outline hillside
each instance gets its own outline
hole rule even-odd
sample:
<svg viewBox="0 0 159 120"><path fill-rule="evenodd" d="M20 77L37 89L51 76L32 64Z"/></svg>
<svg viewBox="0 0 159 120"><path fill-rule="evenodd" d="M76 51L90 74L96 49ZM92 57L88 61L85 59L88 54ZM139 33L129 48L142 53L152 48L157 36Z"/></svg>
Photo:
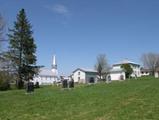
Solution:
<svg viewBox="0 0 159 120"><path fill-rule="evenodd" d="M0 92L0 120L149 120L155 120L159 119L159 79L149 78L141 78L136 80L128 80L121 82L113 82L109 84L102 83L94 85L86 85L76 86L76 88L72 90L63 90L59 87L51 86L43 87L39 89L36 89L34 93L27 95L24 90L11 90L3 92Z"/></svg>

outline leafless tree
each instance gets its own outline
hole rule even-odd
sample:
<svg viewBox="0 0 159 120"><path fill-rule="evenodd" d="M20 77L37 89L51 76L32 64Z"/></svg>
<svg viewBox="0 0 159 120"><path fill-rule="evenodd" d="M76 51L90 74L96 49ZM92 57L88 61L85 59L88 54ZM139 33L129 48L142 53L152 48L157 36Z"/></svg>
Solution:
<svg viewBox="0 0 159 120"><path fill-rule="evenodd" d="M141 60L143 64L144 67L150 69L152 71L152 75L154 75L154 73L157 67L159 67L159 54L157 53L146 53L141 56Z"/></svg>
<svg viewBox="0 0 159 120"><path fill-rule="evenodd" d="M8 70L9 66L9 62L10 62L8 58L6 57L7 53L7 51L4 51L3 49L4 45L3 47L4 43L4 42L7 42L7 40L5 40L4 35L5 24L5 20L3 18L1 14L0 15L0 70L4 70L4 71Z"/></svg>
<svg viewBox="0 0 159 120"><path fill-rule="evenodd" d="M4 34L5 23L3 18L0 13L0 49L2 46L2 42L5 41L4 39L3 32Z"/></svg>
<svg viewBox="0 0 159 120"><path fill-rule="evenodd" d="M0 40L2 40L2 36L5 24L4 21L3 17L0 15L0 37L1 39Z"/></svg>
<svg viewBox="0 0 159 120"><path fill-rule="evenodd" d="M0 14L0 69L3 64L4 59L2 55L2 51L1 50L2 50L1 46L2 48L3 35L4 25L4 21L1 15Z"/></svg>
<svg viewBox="0 0 159 120"><path fill-rule="evenodd" d="M97 61L95 65L95 70L97 70L99 77L100 80L104 78L104 75L105 77L109 68L108 62L106 58L106 55L104 54L99 54L97 57Z"/></svg>

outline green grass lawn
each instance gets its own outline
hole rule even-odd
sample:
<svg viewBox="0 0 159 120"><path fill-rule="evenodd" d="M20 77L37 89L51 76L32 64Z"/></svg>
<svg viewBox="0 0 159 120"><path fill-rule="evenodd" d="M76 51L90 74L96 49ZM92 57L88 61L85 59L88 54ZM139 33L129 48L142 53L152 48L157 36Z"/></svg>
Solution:
<svg viewBox="0 0 159 120"><path fill-rule="evenodd" d="M128 80L121 82L113 82L109 84L102 83L94 85L89 85L91 86L85 85L79 86L72 90L63 90L60 88L53 86L49 86L34 90L36 91L32 94L25 94L25 90L12 90L0 92L0 120L159 120L159 79L149 78L141 78L136 80Z"/></svg>

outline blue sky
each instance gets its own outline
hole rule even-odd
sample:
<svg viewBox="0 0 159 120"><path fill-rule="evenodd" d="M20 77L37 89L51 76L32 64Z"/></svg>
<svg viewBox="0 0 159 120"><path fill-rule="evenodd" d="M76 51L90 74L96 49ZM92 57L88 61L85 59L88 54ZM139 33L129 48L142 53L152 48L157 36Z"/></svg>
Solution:
<svg viewBox="0 0 159 120"><path fill-rule="evenodd" d="M106 54L109 63L112 64L124 59L127 58L136 62L140 63L140 58L141 54L148 52L159 52L159 0L0 0L0 12L6 20L7 26L12 29L13 23L16 19L16 15L21 8L25 9L28 18L33 27L35 41L37 45L37 64L46 66L47 68L51 67L52 55L56 54L58 64L59 74L69 74L78 67L87 68L93 68L96 61L96 56L99 54Z"/></svg>

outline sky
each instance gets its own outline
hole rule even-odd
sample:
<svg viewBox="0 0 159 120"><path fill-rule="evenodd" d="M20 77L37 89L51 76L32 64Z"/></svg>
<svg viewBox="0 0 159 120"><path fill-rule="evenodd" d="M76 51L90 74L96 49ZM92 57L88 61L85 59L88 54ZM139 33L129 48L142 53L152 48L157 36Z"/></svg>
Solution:
<svg viewBox="0 0 159 120"><path fill-rule="evenodd" d="M56 55L58 67L59 74L64 75L68 75L77 68L91 68L93 69L96 62L96 57L100 54L105 54L110 65L114 63L118 62L124 59L128 59L141 64L140 58L143 53L154 52L156 53L159 52L159 0L0 0L0 14L5 18L7 28L13 28L13 24L16 20L16 16L21 9L24 8L26 12L27 17L32 25L33 35L35 42L37 46L37 65L43 65L48 68L51 68L52 58L54 54Z"/></svg>

